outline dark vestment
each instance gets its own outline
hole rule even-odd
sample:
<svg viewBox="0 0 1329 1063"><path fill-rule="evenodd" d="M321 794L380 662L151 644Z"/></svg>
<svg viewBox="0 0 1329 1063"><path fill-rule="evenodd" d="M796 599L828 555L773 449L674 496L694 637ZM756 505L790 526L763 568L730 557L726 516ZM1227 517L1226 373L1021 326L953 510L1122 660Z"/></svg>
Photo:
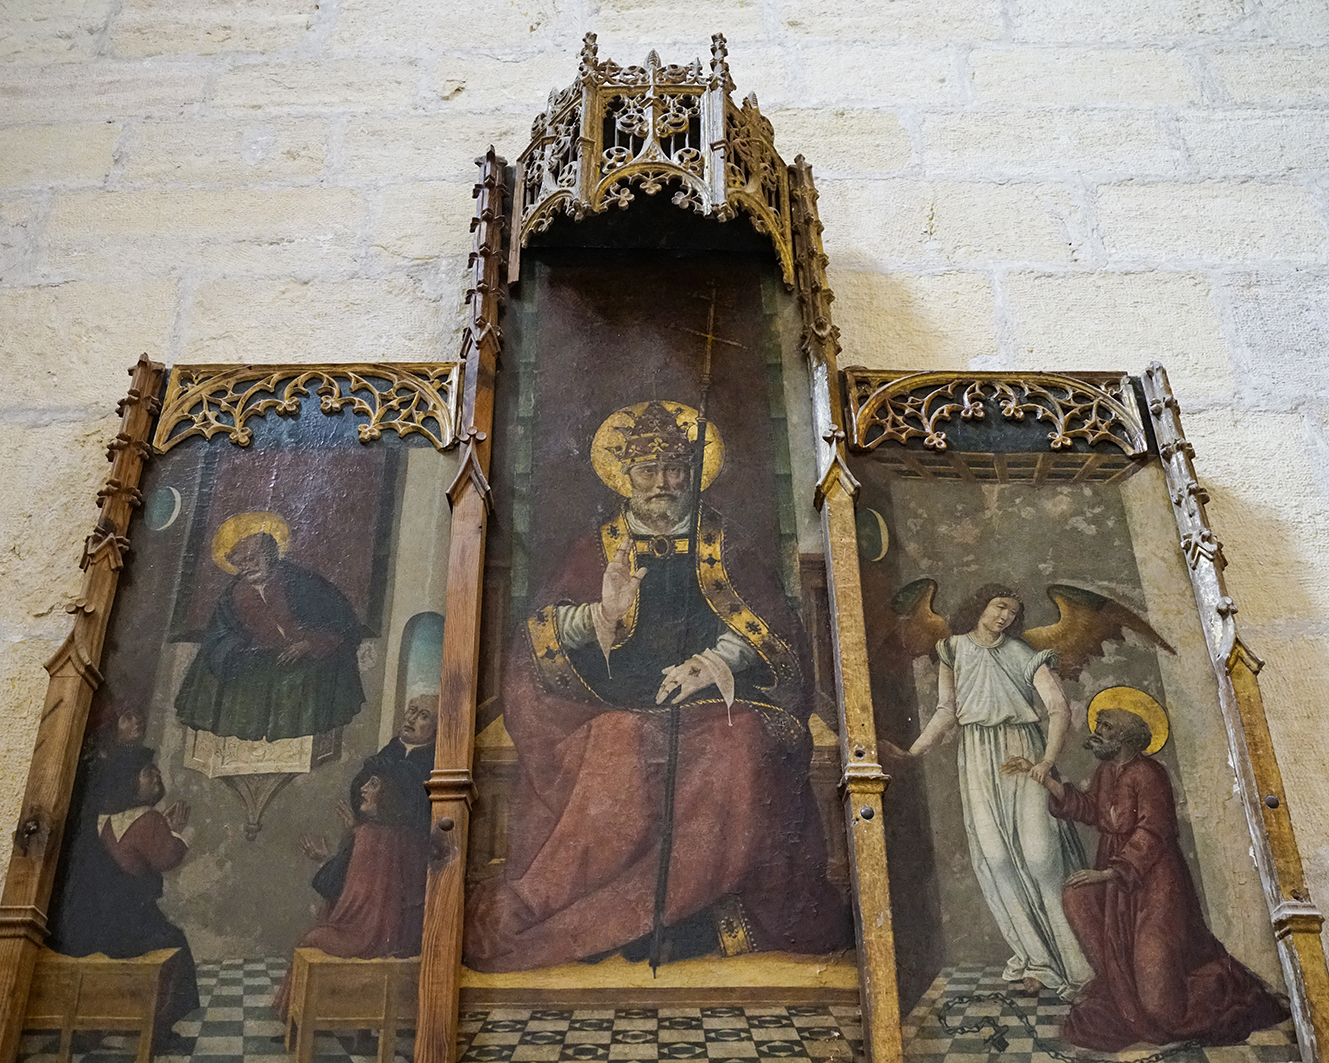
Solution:
<svg viewBox="0 0 1329 1063"><path fill-rule="evenodd" d="M1194 1039L1212 1045L1233 1044L1288 1017L1288 1010L1254 974L1232 957L1208 929L1179 843L1174 798L1166 768L1148 757L1138 756L1125 764L1101 763L1084 792L1067 783L1063 798L1048 797L1051 814L1095 826L1100 834L1095 869L1115 871L1116 877L1104 884L1065 889L1064 912L1096 975L1071 1009L1063 1031L1066 1040L1091 1050L1118 1051L1139 1041L1155 1045Z"/></svg>
<svg viewBox="0 0 1329 1063"><path fill-rule="evenodd" d="M598 601L605 568L626 535L644 576L607 665L599 645L564 646L553 604L536 609L509 655L503 690L504 721L518 752L519 777L508 829L508 851L503 874L469 891L463 955L468 966L481 971L512 971L565 963L632 945L651 932L659 863L670 710L654 703L665 670L716 644L726 630L743 639L756 663L735 672L735 700L730 708L712 685L682 703L665 925L673 928L711 921L709 951L779 950L813 954L831 951L849 942L848 906L826 877L826 841L809 782L811 742L806 726L811 700L793 648L797 625L769 559L731 544L718 513L705 506L697 552L689 555L686 538L633 537L622 513L570 549L563 570L537 603Z"/></svg>
<svg viewBox="0 0 1329 1063"><path fill-rule="evenodd" d="M199 1006L194 960L184 932L169 921L156 904L163 894L163 873L177 867L188 851L185 843L173 835L162 813L152 808L136 809L137 817L117 835L115 821L95 803L77 813L54 899L49 948L64 955L85 956L99 952L115 959L137 957L160 949L175 948L180 950L163 968L157 1020L157 1037L166 1033L174 1022ZM114 776L130 773L136 778L139 767L151 760L151 752L141 748L112 755L109 762L94 769L86 789L102 795L101 808L125 813L122 802L104 800L107 790L114 788Z"/></svg>
<svg viewBox="0 0 1329 1063"><path fill-rule="evenodd" d="M280 561L260 591L237 576L218 599L199 649L185 676L175 702L178 717L186 726L223 736L272 741L322 733L348 724L365 701L356 655L361 629L355 610L344 594L328 580L296 565ZM279 657L291 644L309 642L311 651L296 660L281 664Z"/></svg>

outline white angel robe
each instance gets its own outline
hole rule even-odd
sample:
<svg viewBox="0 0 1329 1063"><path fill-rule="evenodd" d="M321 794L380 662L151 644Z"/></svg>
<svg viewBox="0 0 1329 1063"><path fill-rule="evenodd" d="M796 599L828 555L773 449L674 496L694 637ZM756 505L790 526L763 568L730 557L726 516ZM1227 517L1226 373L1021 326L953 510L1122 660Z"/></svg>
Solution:
<svg viewBox="0 0 1329 1063"><path fill-rule="evenodd" d="M1006 636L989 648L967 634L949 637L937 644L939 659L954 672L960 737L958 755L959 781L971 860L983 895L1012 953L1002 977L1011 982L1033 977L1068 1000L1093 975L1063 913L1061 897L1067 875L1086 866L1085 854L1073 826L1050 816L1045 789L1026 775L1003 775L1001 765L1013 756L1038 763L1045 753L1045 741L1035 704L1034 674L1045 664L1055 666L1057 656L1052 650L1037 651L1018 638Z"/></svg>

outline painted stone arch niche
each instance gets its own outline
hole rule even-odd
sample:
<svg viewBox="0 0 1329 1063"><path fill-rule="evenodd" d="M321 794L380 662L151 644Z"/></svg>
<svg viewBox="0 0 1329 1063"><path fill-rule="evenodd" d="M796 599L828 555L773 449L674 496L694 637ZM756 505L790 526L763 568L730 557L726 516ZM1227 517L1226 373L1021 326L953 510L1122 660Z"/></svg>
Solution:
<svg viewBox="0 0 1329 1063"><path fill-rule="evenodd" d="M601 57L588 36L575 83L553 95L509 173L507 276L492 428L477 425L492 446L473 766L476 799L469 816L460 992L463 1008L541 1001L574 1008L767 1006L852 1009L861 999L853 919L855 877L839 785L843 774L820 517L814 504L819 440L813 397L827 366L807 322L822 266L809 170L782 161L754 97L734 103L723 38L715 37L708 61L667 65L654 53L631 67Z"/></svg>

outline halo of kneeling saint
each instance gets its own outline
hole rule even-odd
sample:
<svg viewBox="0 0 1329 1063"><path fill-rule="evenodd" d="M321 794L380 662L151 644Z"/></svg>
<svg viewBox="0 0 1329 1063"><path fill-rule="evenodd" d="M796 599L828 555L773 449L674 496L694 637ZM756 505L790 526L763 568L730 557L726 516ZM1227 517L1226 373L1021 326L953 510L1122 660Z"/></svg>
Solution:
<svg viewBox="0 0 1329 1063"><path fill-rule="evenodd" d="M459 359L431 364L135 367L70 640L48 666L53 677L4 900L3 968L11 979L3 1045L25 1055L361 1055L501 1059L560 1058L816 1057L1315 1060L1328 977L1255 681L1261 663L1240 639L1167 375L840 370L810 167L781 161L754 98L734 105L722 38L706 64L617 66L587 41L575 86L554 97L512 170L492 152L482 158L467 326ZM219 997L236 969L262 987Z"/></svg>

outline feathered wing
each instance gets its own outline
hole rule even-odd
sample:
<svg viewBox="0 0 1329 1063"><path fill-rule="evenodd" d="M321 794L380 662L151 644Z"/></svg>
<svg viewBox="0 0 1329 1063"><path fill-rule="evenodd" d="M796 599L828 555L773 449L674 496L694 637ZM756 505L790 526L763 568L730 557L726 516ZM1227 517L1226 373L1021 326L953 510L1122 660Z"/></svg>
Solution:
<svg viewBox="0 0 1329 1063"><path fill-rule="evenodd" d="M1048 586L1047 595L1058 608L1059 620L1054 624L1025 631L1021 637L1036 650L1053 649L1059 655L1058 673L1063 679L1077 680L1091 657L1102 657L1105 642L1123 640L1126 628L1134 631L1143 638L1174 655L1175 651L1145 619L1115 600L1085 589L1063 584Z"/></svg>
<svg viewBox="0 0 1329 1063"><path fill-rule="evenodd" d="M933 610L932 605L937 588L936 581L926 577L912 581L894 595L891 602L891 610L895 617L893 640L908 662L925 655L935 656L937 643L951 634L947 621Z"/></svg>

